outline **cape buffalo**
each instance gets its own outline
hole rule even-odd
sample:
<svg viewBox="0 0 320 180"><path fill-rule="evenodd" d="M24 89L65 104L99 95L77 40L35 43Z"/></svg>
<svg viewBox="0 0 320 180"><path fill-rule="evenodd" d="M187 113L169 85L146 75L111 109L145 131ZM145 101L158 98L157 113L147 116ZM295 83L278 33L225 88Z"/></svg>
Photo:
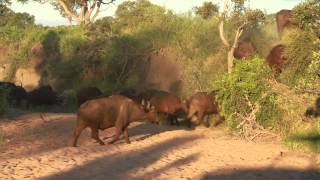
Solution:
<svg viewBox="0 0 320 180"><path fill-rule="evenodd" d="M234 57L238 59L240 59L247 58L251 56L255 53L256 49L256 48L252 42L248 41L240 41L237 46L234 52Z"/></svg>
<svg viewBox="0 0 320 180"><path fill-rule="evenodd" d="M0 82L0 91L4 93L6 93L8 103L12 105L21 105L21 103L23 100L27 100L27 94L26 90L22 87L21 86L17 86L14 84L10 82Z"/></svg>
<svg viewBox="0 0 320 180"><path fill-rule="evenodd" d="M207 92L198 92L191 96L187 101L188 110L188 114L187 118L193 123L197 125L203 122L203 119L205 115L210 114L218 114L219 116L219 121L214 124L216 125L224 120L224 118L223 117L219 115L219 110L217 105L215 101L214 100L214 92L208 94Z"/></svg>
<svg viewBox="0 0 320 180"><path fill-rule="evenodd" d="M281 73L282 69L288 64L288 60L284 53L285 46L281 44L274 46L271 50L269 54L266 59L270 67L275 70L277 74Z"/></svg>
<svg viewBox="0 0 320 180"><path fill-rule="evenodd" d="M96 87L84 87L86 88L81 88L77 93L76 98L77 96L77 102L79 108L80 106L80 105L89 100L93 99L102 95L102 92Z"/></svg>
<svg viewBox="0 0 320 180"><path fill-rule="evenodd" d="M276 20L278 32L279 37L281 38L284 30L286 28L288 28L296 24L294 22L292 19L293 18L293 14L291 10L286 10L284 9L276 13Z"/></svg>
<svg viewBox="0 0 320 180"><path fill-rule="evenodd" d="M157 96L162 96L169 95L170 93L165 91L153 89L149 89L147 90L146 90L140 93L137 97L137 98L141 104L145 107L148 107L150 105L150 101L152 97Z"/></svg>
<svg viewBox="0 0 320 180"><path fill-rule="evenodd" d="M320 97L318 97L315 103L315 107L309 107L306 111L304 115L307 117L313 117L311 116L315 117L319 117L320 115Z"/></svg>
<svg viewBox="0 0 320 180"><path fill-rule="evenodd" d="M47 85L46 86L42 86L32 91L28 92L27 98L28 100L28 105L53 105L57 103L58 101L58 97L56 91L55 93L51 87L52 86Z"/></svg>
<svg viewBox="0 0 320 180"><path fill-rule="evenodd" d="M76 146L78 138L85 127L90 127L92 132L92 138L94 139L102 145L105 143L99 138L99 130L103 130L112 127L116 128L115 136L113 140L109 144L113 143L119 139L120 134L124 134L125 139L127 143L130 143L128 132L128 127L130 123L136 121L144 119L148 119L152 122L158 122L158 118L156 113L153 108L149 112L145 112L141 105L126 97L118 95L112 95L112 96L94 99L88 101L81 105L78 111L77 116L77 124L74 133L74 137L73 146Z"/></svg>
<svg viewBox="0 0 320 180"><path fill-rule="evenodd" d="M137 91L134 89L126 89L121 91L118 93L118 94L129 98L135 101L136 102L140 103L140 99L138 97Z"/></svg>
<svg viewBox="0 0 320 180"><path fill-rule="evenodd" d="M172 94L169 94L165 95L161 95L153 96L150 100L150 105L155 108L155 110L159 113L163 113L167 115L172 125L175 124L173 123L179 124L178 120L177 119L180 114L187 113L188 111L186 106L184 102L182 102L180 98ZM189 127L191 126L189 125L188 125Z"/></svg>

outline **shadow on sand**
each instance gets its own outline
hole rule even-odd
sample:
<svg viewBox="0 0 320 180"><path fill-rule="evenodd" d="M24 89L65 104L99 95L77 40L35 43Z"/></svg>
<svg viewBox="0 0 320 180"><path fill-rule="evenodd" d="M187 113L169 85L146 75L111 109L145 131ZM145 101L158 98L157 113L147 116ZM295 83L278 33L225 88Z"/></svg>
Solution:
<svg viewBox="0 0 320 180"><path fill-rule="evenodd" d="M231 170L227 170L212 172L202 177L201 180L305 180L303 179L310 180L318 180L320 179L320 175L318 170L311 169L309 170L286 169L281 168L268 168L264 169L249 169Z"/></svg>
<svg viewBox="0 0 320 180"><path fill-rule="evenodd" d="M107 156L87 163L87 164L74 168L66 172L62 172L48 177L42 178L46 180L67 179L138 179L145 178L149 179L173 167L178 167L186 164L197 159L198 155L194 154L182 158L177 160L162 168L157 169L150 172L146 172L148 166L160 160L161 160L162 156L174 149L178 148L188 143L191 143L199 137L195 136L188 136L186 137L176 138L168 140L162 143L145 148L134 151ZM130 178L129 174L134 175Z"/></svg>
<svg viewBox="0 0 320 180"><path fill-rule="evenodd" d="M39 114L31 113L33 114L28 114L17 117L17 122L19 122L16 130L21 132L13 132L6 138L10 138L10 142L0 147L0 152L2 152L0 159L4 159L19 158L44 153L71 146L71 142L73 138L73 131L75 126L76 118L75 114L57 114L53 113L47 114L43 114L43 119L39 118ZM163 132L183 129L185 127L160 125L140 122L130 124L129 133L130 139L133 143L152 137L152 136ZM89 136L91 136L89 128L85 131L83 131L79 140L79 146L87 146L96 142ZM114 135L114 128L110 128L100 132L100 136L106 142L111 141L108 139ZM116 144L125 144L124 140L120 139ZM7 151L11 155L5 155ZM13 152L11 150L13 149L17 149ZM32 127L28 127L32 124Z"/></svg>

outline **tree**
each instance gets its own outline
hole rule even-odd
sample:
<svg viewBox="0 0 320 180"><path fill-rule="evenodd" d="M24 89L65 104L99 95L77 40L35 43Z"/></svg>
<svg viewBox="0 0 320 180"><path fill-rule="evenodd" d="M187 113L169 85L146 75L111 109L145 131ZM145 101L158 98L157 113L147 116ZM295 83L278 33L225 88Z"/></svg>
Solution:
<svg viewBox="0 0 320 180"><path fill-rule="evenodd" d="M41 3L49 3L54 6L56 10L58 10L62 16L68 18L70 22L75 21L79 23L83 23L87 24L93 22L94 22L100 11L100 8L102 4L110 4L114 2L116 0L108 0L106 3L102 0L34 0Z"/></svg>
<svg viewBox="0 0 320 180"><path fill-rule="evenodd" d="M204 2L201 7L196 7L194 8L195 14L200 16L204 19L208 19L217 14L219 10L219 6L216 4L211 3L213 2Z"/></svg>
<svg viewBox="0 0 320 180"><path fill-rule="evenodd" d="M252 28L259 25L259 23L263 22L265 19L265 15L261 10L255 9L257 10L248 9L244 6L245 0L231 0L231 4L233 5L233 9L232 10L228 9L228 0L224 0L223 10L221 14L220 15L219 34L222 41L228 50L228 73L232 72L235 48L237 47L239 39L245 30ZM235 30L235 35L233 39L233 43L231 43L226 39L224 31L224 24L225 22L232 23L233 28L237 30Z"/></svg>
<svg viewBox="0 0 320 180"><path fill-rule="evenodd" d="M0 26L13 26L24 27L30 25L34 25L34 16L31 15L27 13L16 13L14 12L6 6L4 5L0 5L0 15L1 17L0 22Z"/></svg>
<svg viewBox="0 0 320 180"><path fill-rule="evenodd" d="M300 28L310 31L314 33L320 38L320 1L318 0L308 0L298 5L293 9L295 21L296 19Z"/></svg>

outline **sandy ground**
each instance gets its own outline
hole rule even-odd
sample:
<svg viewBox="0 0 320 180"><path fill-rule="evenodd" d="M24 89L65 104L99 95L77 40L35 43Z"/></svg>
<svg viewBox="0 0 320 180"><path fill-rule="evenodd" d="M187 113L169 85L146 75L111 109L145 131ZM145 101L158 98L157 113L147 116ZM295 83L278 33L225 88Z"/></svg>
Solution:
<svg viewBox="0 0 320 180"><path fill-rule="evenodd" d="M292 151L282 146L278 140L263 142L248 142L228 135L222 130L218 128L212 129L201 127L191 130L183 127L159 125L144 123L133 123L129 130L131 144L127 144L122 140L113 145L101 146L91 139L89 129L84 131L79 140L79 148L70 147L72 139L72 134L76 118L74 114L43 113L45 114L33 113L18 116L13 119L0 121L0 127L6 134L4 142L0 147L0 179L106 179L210 179L288 179L292 180L299 179L320 179L319 167L317 167L315 155ZM100 133L100 137L103 137L105 142L109 141L115 129L109 129Z"/></svg>

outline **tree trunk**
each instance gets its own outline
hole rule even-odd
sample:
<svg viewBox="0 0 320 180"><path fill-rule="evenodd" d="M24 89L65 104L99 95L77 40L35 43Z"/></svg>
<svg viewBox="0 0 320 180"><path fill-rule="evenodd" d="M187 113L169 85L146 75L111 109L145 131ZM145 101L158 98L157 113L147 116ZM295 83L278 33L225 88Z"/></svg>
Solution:
<svg viewBox="0 0 320 180"><path fill-rule="evenodd" d="M228 73L230 74L232 72L233 66L234 56L234 52L235 48L234 47L230 47L232 48L229 48L228 53L228 57L227 61L228 65Z"/></svg>

